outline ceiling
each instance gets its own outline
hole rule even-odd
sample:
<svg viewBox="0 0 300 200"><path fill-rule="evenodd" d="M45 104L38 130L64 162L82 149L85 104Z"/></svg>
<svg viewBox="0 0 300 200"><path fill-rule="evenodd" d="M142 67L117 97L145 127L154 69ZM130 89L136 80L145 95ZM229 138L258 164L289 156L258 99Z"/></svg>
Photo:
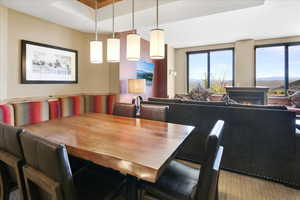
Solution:
<svg viewBox="0 0 300 200"><path fill-rule="evenodd" d="M300 18L299 14L300 6L300 0L160 0L160 26L166 30L166 42L172 46L177 48L220 43L232 42L241 39L251 38L258 39L295 35L300 35ZM93 32L94 24L93 18L94 10L76 0L0 0L6 6L34 16L84 32ZM154 27L155 19L155 10L156 0L135 0L136 20L135 27L142 36L147 39L149 36L149 30ZM126 31L131 29L131 0L122 0L116 4L116 31ZM111 10L112 6L107 6L100 9L99 14L100 25L99 28L101 32L109 33L112 29Z"/></svg>
<svg viewBox="0 0 300 200"><path fill-rule="evenodd" d="M97 5L97 8L101 8L109 5L113 3L114 1L115 3L120 1L122 0L97 0L97 2L94 0L77 0L80 2L92 8L96 8Z"/></svg>

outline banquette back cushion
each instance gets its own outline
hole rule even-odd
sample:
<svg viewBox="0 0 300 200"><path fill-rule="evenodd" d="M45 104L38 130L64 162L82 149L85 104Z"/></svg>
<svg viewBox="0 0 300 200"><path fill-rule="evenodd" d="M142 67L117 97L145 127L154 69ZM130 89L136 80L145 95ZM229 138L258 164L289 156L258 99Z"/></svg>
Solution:
<svg viewBox="0 0 300 200"><path fill-rule="evenodd" d="M84 113L84 96L69 96L71 97L66 97L60 98L61 107L62 109L62 117L74 116L75 115L80 115Z"/></svg>
<svg viewBox="0 0 300 200"><path fill-rule="evenodd" d="M6 124L14 126L15 125L14 112L13 106L9 104L2 104L4 105L0 105L0 121Z"/></svg>
<svg viewBox="0 0 300 200"><path fill-rule="evenodd" d="M108 109L107 108L108 103L107 100L107 95L86 95L85 98L85 112L103 113L107 113Z"/></svg>
<svg viewBox="0 0 300 200"><path fill-rule="evenodd" d="M13 104L15 112L15 125L18 126L24 126L22 125L37 123L49 120L49 105L47 100L43 101L35 102L31 102L19 103Z"/></svg>

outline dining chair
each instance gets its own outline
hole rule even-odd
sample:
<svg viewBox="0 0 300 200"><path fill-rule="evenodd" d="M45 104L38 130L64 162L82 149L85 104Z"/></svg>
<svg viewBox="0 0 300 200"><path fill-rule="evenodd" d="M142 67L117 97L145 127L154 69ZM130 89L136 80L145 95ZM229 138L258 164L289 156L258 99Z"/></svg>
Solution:
<svg viewBox="0 0 300 200"><path fill-rule="evenodd" d="M205 161L200 170L184 164L175 160L171 161L161 176L156 183L150 183L145 181L141 182L142 194L141 198L143 198L144 191L145 192L159 199L168 200L218 200L218 183L220 167L223 152L223 148L220 144L220 138L221 140L224 125L224 121L219 120L214 126L207 138L206 144Z"/></svg>
<svg viewBox="0 0 300 200"><path fill-rule="evenodd" d="M20 142L19 141L19 136L23 129L16 128L9 125L4 124L0 122L0 181L0 194L1 200L8 200L10 195L12 191L18 190L17 195L20 199L24 199L25 193L24 181L22 173L23 155Z"/></svg>
<svg viewBox="0 0 300 200"><path fill-rule="evenodd" d="M124 177L117 172L113 173L108 169L110 173L106 173L104 170L99 170L95 167L78 174L74 176L71 170L67 152L65 145L57 144L24 131L20 136L20 138L23 149L26 164L23 169L28 200L78 200L82 199L89 200L100 199L109 200L115 198L124 182Z"/></svg>
<svg viewBox="0 0 300 200"><path fill-rule="evenodd" d="M134 117L132 118L136 117L136 106L134 104L122 103L115 103L113 111L113 115L115 115L127 117Z"/></svg>
<svg viewBox="0 0 300 200"><path fill-rule="evenodd" d="M145 119L159 121L166 122L167 120L167 114L169 107L167 106L161 105L157 105L143 104L141 105L140 118Z"/></svg>

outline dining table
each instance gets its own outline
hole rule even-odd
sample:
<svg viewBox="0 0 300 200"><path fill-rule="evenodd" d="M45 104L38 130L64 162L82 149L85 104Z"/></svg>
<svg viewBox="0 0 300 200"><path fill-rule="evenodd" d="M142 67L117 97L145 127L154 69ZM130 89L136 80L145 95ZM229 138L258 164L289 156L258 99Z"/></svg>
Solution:
<svg viewBox="0 0 300 200"><path fill-rule="evenodd" d="M138 188L137 184L139 180L155 183L163 172L170 161L175 158L176 154L180 149L195 127L183 125L137 118L132 118L106 114L92 113L85 113L85 114L57 119L24 126L23 128L33 134L47 139L56 143L65 144L68 153L79 158L90 161L98 165L118 171L126 175L127 181L127 200L135 200L138 198Z"/></svg>

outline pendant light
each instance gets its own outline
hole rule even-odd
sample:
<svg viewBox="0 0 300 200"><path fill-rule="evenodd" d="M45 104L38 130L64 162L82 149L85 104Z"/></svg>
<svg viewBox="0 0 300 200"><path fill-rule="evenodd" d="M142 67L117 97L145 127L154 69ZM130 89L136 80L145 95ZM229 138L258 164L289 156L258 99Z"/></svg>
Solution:
<svg viewBox="0 0 300 200"><path fill-rule="evenodd" d="M116 62L120 62L120 39L116 38L115 37L115 0L113 0L112 8L112 12L113 16L112 21L113 37L108 39L107 42L107 62L116 63Z"/></svg>
<svg viewBox="0 0 300 200"><path fill-rule="evenodd" d="M90 41L90 62L94 64L98 64L103 63L103 46L102 41L99 41L98 38L98 28L97 23L98 17L97 13L98 9L98 0L95 0L95 39L94 41Z"/></svg>
<svg viewBox="0 0 300 200"><path fill-rule="evenodd" d="M140 57L140 41L141 39L139 35L135 33L132 33L127 35L127 59L130 61L139 61ZM132 30L134 30L134 0L132 0Z"/></svg>
<svg viewBox="0 0 300 200"><path fill-rule="evenodd" d="M156 0L156 29L153 29L150 34L150 55L151 59L164 59L165 57L165 43L164 30L158 28L159 24L159 7L158 0Z"/></svg>

